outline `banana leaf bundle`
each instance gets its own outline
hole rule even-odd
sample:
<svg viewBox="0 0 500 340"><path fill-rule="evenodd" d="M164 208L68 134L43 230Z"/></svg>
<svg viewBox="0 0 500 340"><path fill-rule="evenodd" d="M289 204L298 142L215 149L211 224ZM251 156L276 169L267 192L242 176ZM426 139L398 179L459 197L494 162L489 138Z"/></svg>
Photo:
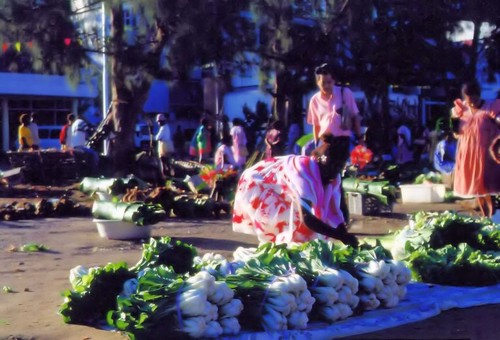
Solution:
<svg viewBox="0 0 500 340"><path fill-rule="evenodd" d="M99 192L106 193L113 195L118 195L126 193L127 189L138 187L140 189L146 189L148 186L148 184L139 178L133 175L131 175L125 178L103 178L85 177L80 184L80 191L81 191L87 194L91 194L95 192Z"/></svg>
<svg viewBox="0 0 500 340"><path fill-rule="evenodd" d="M119 220L133 223L138 226L151 225L160 222L166 218L166 213L160 205L140 202L127 203L123 202L99 201L94 201L92 209L92 215L96 218L110 220Z"/></svg>
<svg viewBox="0 0 500 340"><path fill-rule="evenodd" d="M181 218L192 218L211 217L214 215L216 206L214 200L207 195L179 195L174 198L173 205L172 209L175 216Z"/></svg>
<svg viewBox="0 0 500 340"><path fill-rule="evenodd" d="M385 205L387 205L395 200L396 194L396 186L391 185L389 181L368 181L362 180L355 178L343 178L342 182L342 186L345 192L354 192L363 194L370 195L376 198Z"/></svg>

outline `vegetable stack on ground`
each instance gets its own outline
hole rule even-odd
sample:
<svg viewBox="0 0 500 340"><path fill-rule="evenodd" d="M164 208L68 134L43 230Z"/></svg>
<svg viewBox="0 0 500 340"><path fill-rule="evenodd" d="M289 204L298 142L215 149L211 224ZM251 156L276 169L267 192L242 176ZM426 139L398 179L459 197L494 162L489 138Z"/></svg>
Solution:
<svg viewBox="0 0 500 340"><path fill-rule="evenodd" d="M442 213L419 212L410 219L410 223L397 233L391 250L395 258L405 261L409 266L415 279L424 282L448 285L467 286L479 286L496 284L500 282L500 225L492 223L489 219L464 216L449 211Z"/></svg>
<svg viewBox="0 0 500 340"><path fill-rule="evenodd" d="M334 244L317 240L306 243L299 246L293 246L289 251L292 260L296 266L296 271L307 281L309 290L316 301L313 308L313 317L320 320L332 323L339 320L345 319L353 314L358 304L359 299L356 295L358 288L358 281L350 274L346 271L341 269L330 260L322 261L334 252Z"/></svg>
<svg viewBox="0 0 500 340"><path fill-rule="evenodd" d="M309 321L308 315L311 311L315 300L311 295L303 278L295 272L286 250L286 245L277 245L270 243L265 243L255 250L254 255L248 256L244 266L236 270L235 274L226 276L226 282L235 292L237 297L243 301L244 307L240 320L245 327L251 329L263 329L267 331L279 331L289 329L306 329Z"/></svg>

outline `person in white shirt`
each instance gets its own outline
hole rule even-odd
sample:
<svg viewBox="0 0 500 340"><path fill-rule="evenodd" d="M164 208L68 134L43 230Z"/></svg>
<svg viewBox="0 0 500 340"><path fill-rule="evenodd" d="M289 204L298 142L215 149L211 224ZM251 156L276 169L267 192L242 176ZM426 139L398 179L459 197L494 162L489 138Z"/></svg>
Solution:
<svg viewBox="0 0 500 340"><path fill-rule="evenodd" d="M87 124L82 118L79 114L76 119L71 126L71 145L73 148L83 146L85 146L86 141L88 136L88 132L89 128Z"/></svg>
<svg viewBox="0 0 500 340"><path fill-rule="evenodd" d="M87 175L92 176L97 174L98 167L99 163L99 154L94 150L86 146L88 135L90 129L87 123L82 119L81 115L77 114L77 118L71 125L70 129L71 133L69 137L70 137L70 146L73 151L79 151L84 153L87 163L88 167L88 171Z"/></svg>
<svg viewBox="0 0 500 340"><path fill-rule="evenodd" d="M169 125L167 123L167 117L163 114L158 114L156 118L160 128L158 132L155 137L155 139L157 142L157 146L158 154L160 162L160 169L163 179L165 179L169 176L170 164L169 166L171 156L175 151L173 146L172 137Z"/></svg>
<svg viewBox="0 0 500 340"><path fill-rule="evenodd" d="M38 126L36 122L37 120L37 115L34 113L32 113L31 116L31 122L29 126L29 128L31 132L33 144L32 145L32 149L34 150L38 150L40 147L40 140L38 130Z"/></svg>

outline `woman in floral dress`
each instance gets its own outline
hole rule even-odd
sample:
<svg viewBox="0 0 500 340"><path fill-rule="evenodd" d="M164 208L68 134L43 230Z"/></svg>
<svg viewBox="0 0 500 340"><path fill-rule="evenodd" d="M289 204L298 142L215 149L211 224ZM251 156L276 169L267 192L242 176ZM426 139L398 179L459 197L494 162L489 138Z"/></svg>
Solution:
<svg viewBox="0 0 500 340"><path fill-rule="evenodd" d="M500 165L495 159L489 150L493 142L499 138L500 130L498 123L498 116L500 112L500 100L488 101L481 99L480 94L481 90L479 85L475 80L464 84L462 88L463 99L455 99L451 118L458 122L458 141L454 182L454 191L457 196L466 197L476 197L479 206L483 216L490 217L496 212L492 196L500 194Z"/></svg>
<svg viewBox="0 0 500 340"><path fill-rule="evenodd" d="M233 231L256 235L260 242L271 242L280 243L303 242L318 238L322 239L335 238L340 240L344 243L356 246L358 242L352 234L347 233L344 218L340 209L341 181L340 174L343 165L342 160L335 156L339 150L335 143L332 144L332 135L328 133L321 137L323 144L315 150L311 156L301 156L293 155L277 157L264 160L245 170L241 176L238 185L234 202L233 215Z"/></svg>

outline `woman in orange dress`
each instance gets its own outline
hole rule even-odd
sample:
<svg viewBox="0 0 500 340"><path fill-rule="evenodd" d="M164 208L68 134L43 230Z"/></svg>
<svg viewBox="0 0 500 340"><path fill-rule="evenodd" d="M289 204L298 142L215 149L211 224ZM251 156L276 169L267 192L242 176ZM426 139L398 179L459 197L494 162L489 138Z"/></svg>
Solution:
<svg viewBox="0 0 500 340"><path fill-rule="evenodd" d="M456 99L452 111L452 118L459 122L458 127L458 142L454 183L454 191L456 196L463 197L476 197L479 206L483 216L490 217L496 212L492 196L500 194L500 165L495 159L489 150L494 140L498 139L500 134L500 128L497 124L497 118L500 113L500 100L488 101L481 99L480 95L481 91L480 86L476 81L466 82L462 87L462 93L463 99Z"/></svg>

